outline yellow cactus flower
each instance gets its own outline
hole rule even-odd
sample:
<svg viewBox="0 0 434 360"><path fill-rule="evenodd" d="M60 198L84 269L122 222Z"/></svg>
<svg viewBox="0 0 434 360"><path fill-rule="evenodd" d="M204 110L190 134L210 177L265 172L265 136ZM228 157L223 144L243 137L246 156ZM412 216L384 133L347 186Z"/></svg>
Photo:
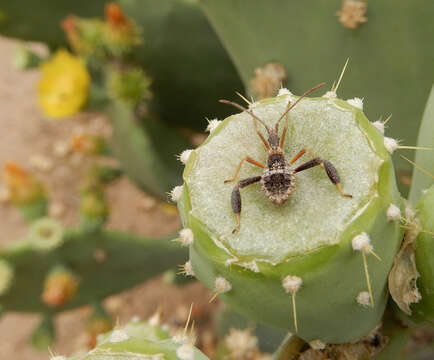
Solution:
<svg viewBox="0 0 434 360"><path fill-rule="evenodd" d="M55 118L60 118L72 115L78 112L87 101L89 94L90 76L83 60L71 54L65 50L58 50L50 60L41 65L42 73L42 77L38 84L38 101L44 113L48 116Z"/></svg>

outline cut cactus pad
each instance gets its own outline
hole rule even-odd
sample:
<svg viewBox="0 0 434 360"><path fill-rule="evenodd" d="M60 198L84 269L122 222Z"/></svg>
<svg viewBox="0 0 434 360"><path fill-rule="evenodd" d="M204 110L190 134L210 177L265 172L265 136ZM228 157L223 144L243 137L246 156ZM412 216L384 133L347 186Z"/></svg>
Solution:
<svg viewBox="0 0 434 360"><path fill-rule="evenodd" d="M204 144L190 154L184 173L184 192L178 203L185 227L193 231L195 240L189 249L195 275L213 291L216 278L223 277L231 284L231 289L220 296L249 318L294 332L298 321L298 335L307 341L318 339L326 343L339 343L358 339L376 326L380 320L386 303L385 293L388 273L400 244L402 232L397 221L388 221L387 210L392 203L401 208L401 199L396 187L391 157L384 146L384 138L358 108L340 99L316 98L304 98L289 113L288 130L283 148L283 152L288 162L302 149L307 148L316 156L333 164L340 176L343 193L351 194L353 198L343 197L327 175L327 164L294 174L294 188L286 202L279 206L270 201L261 189L261 182L240 188L242 204L240 230L232 232L237 223L231 207L231 193L239 180L262 175L264 169L244 161L237 180L225 185L224 180L232 179L241 160L247 156L260 163L267 164L267 150L256 133L252 117L246 112L226 118L212 133ZM273 127L285 110L289 101L294 102L298 97L288 93L250 105L250 110L269 127ZM303 282L297 290L295 305L295 292L286 293L281 281L288 275L297 276ZM352 246L352 239L363 232L370 238L370 245L356 252ZM372 290L372 307L361 306L357 301L358 293ZM308 152L290 166L292 170L312 159ZM268 137L263 125L258 122L258 128L264 137ZM284 118L280 124L279 135L284 127Z"/></svg>

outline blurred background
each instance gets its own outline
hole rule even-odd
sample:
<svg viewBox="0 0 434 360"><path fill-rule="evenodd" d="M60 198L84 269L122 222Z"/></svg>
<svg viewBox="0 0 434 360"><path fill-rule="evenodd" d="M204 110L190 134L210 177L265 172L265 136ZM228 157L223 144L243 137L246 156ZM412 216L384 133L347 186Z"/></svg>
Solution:
<svg viewBox="0 0 434 360"><path fill-rule="evenodd" d="M220 98L241 101L236 93L254 100L275 96L280 88L285 86L297 95L323 81L343 99L363 98L365 113L371 121L387 122L386 135L399 140L402 145L416 146L419 126L434 78L434 49L432 45L434 2L429 0L372 2L351 0L320 0L309 3L297 1L185 0L130 0L110 1L0 0L0 166L4 169L0 187L1 246L6 250L20 239L29 239L28 231L37 220L49 218L64 229L77 229L82 237L94 238L108 230L121 231L126 237L139 235L147 239L174 237L181 227L173 187L182 184L182 152L204 142L214 120L222 120L234 111L218 103ZM200 331L199 346L208 356L216 353L218 338L227 335L228 327L214 315L225 311L218 301L208 303L212 293L197 281L185 281L178 273L177 262L157 269L149 277L139 265L134 279L129 278L132 269L121 262L104 272L106 281L110 281L111 271L121 271L116 285L70 302L68 298L55 305L40 298L48 270L69 256L57 251L52 256L27 254L31 260L16 266L26 274L23 288L13 297L0 297L3 314L0 319L0 359L47 359L47 345L56 353L69 355L88 348L96 335L89 328L93 297L104 308L111 323L125 323L135 316L146 319L161 310L164 322L175 327L184 326L190 306L194 302L193 317ZM395 162L399 189L406 197L411 185L412 165L396 155ZM277 331L261 343L261 353L272 352L285 334ZM96 246L86 268L90 272L107 255ZM39 337L34 332L47 316L55 323L55 341L51 327ZM414 160L413 150L405 149L400 153ZM432 334L417 335L430 343ZM339 75L344 67L345 74L337 89ZM249 327L247 320L235 320ZM176 253L182 259L187 253Z"/></svg>

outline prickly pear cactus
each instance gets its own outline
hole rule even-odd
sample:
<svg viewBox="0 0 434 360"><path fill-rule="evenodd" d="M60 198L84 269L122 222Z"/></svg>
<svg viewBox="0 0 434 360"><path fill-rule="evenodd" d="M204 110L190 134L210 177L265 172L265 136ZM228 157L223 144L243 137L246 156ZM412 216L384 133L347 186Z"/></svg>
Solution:
<svg viewBox="0 0 434 360"><path fill-rule="evenodd" d="M405 239L397 256L393 267L389 277L389 286L393 300L397 303L399 317L407 323L411 325L422 324L434 326L434 283L433 279L434 265L434 260L433 256L434 250L434 186L431 186L425 193L418 203L415 212L407 212L407 219Z"/></svg>
<svg viewBox="0 0 434 360"><path fill-rule="evenodd" d="M226 115L230 112L216 104L215 98L232 95L234 89L241 92L243 86L235 68L216 35L196 2L188 0L121 0L116 1L136 23L142 27L142 34L145 39L134 52L134 56L149 73L153 80L152 90L155 95L155 110L164 122L197 130L203 130L204 118L212 114L219 116ZM0 0L0 34L29 41L41 41L53 48L66 45L66 39L60 25L65 18L70 15L90 18L103 15L105 5L113 1L107 0L96 0L92 1L80 0L72 2L47 0L43 2L32 0ZM195 46L185 46L186 37ZM96 32L92 31L88 34L95 39ZM197 56L199 48L202 56ZM99 43L95 43L94 50ZM38 12L33 11L37 7Z"/></svg>
<svg viewBox="0 0 434 360"><path fill-rule="evenodd" d="M425 36L434 32L434 24L426 16L430 17L434 10L434 2L427 0L417 0L411 8L406 1L393 1L337 0L320 0L307 4L299 1L277 0L264 1L256 0L247 1L237 0L204 0L199 2L235 63L247 87L255 77L255 72L270 62L279 62L286 69L289 88L301 91L305 83L313 83L319 78L329 81L333 81L336 67L350 57L351 68L346 76L347 81L342 88L342 94L346 96L363 95L369 103L365 113L372 119L378 119L386 111L394 115L390 135L412 145L416 142L417 128L432 81L434 68L428 64L434 53L434 47L426 45L431 41ZM411 166L398 157L394 158L398 170L411 170ZM405 84L406 91L401 90L399 84ZM398 57L405 60L397 61Z"/></svg>
<svg viewBox="0 0 434 360"><path fill-rule="evenodd" d="M42 219L33 224L27 237L2 250L0 254L0 304L3 311L40 312L53 314L100 300L111 294L119 292L166 270L175 264L183 261L186 255L184 250L169 241L133 236L123 233L104 230L99 231L84 229L65 229L52 219ZM103 281L106 276L110 276L110 282Z"/></svg>
<svg viewBox="0 0 434 360"><path fill-rule="evenodd" d="M433 278L434 270L434 213L434 185L427 190L425 194L420 200L417 207L421 229L416 240L415 255L417 269L420 274L420 278L417 283L418 288L421 293L421 301L414 305L412 309L414 316L418 321L422 320L434 325L434 282Z"/></svg>
<svg viewBox="0 0 434 360"><path fill-rule="evenodd" d="M418 149L415 156L416 162L411 164L416 168L413 175L409 201L404 216L405 237L400 250L397 255L389 277L389 289L396 306L398 316L406 323L410 325L429 325L433 326L434 322L434 283L433 278L434 268L433 249L434 229L434 194L433 175L434 163L432 157L432 151L426 151ZM433 131L434 127L434 91L431 91L424 113L418 137L418 145L434 147ZM416 205L414 209L409 204Z"/></svg>
<svg viewBox="0 0 434 360"><path fill-rule="evenodd" d="M191 360L207 360L207 357L190 343L188 337L183 338L179 337L171 338L168 332L161 327L150 322L144 322L132 321L121 328L117 328L110 332L100 337L97 346L92 350L86 354L78 355L67 359L72 360L94 360L101 359L124 360ZM54 357L53 360L58 358Z"/></svg>
<svg viewBox="0 0 434 360"><path fill-rule="evenodd" d="M347 102L336 98L334 93L327 93L325 97L303 99L290 112L287 133L283 151L288 161L302 149L307 148L317 156L330 161L339 172L343 191L353 198L343 197L329 179L323 168L317 167L295 175L295 187L288 200L281 206L274 205L264 194L258 184L241 189L242 208L240 230L232 232L236 224L236 217L231 208L231 193L236 183L224 184L225 180L232 178L240 161L248 156L265 165L268 156L267 151L255 131L251 116L244 112L214 124L211 134L205 143L190 153L186 163L182 193L177 189L178 204L184 225L184 243L190 245L190 259L195 276L237 310L253 320L294 332L305 341L318 340L322 343L341 343L359 339L377 326L383 314L387 298L387 276L402 240L402 231L399 225L400 218L401 198L397 190L390 153L395 149L381 133L381 126L371 124L360 109L362 103L356 99ZM286 90L280 90L280 95L250 105L250 111L271 128L284 112L289 101L293 102L298 98ZM262 174L263 169L244 163L236 181ZM305 154L292 168L312 159Z"/></svg>

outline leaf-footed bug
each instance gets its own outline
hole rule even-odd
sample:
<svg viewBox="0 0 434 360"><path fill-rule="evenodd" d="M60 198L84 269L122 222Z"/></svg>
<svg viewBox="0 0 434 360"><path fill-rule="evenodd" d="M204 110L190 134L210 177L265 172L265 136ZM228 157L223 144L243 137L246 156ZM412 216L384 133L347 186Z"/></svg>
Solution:
<svg viewBox="0 0 434 360"><path fill-rule="evenodd" d="M260 181L265 194L275 205L281 205L287 200L294 189L295 183L295 174L319 165L324 169L330 180L334 184L341 195L345 197L352 198L352 196L343 192L340 182L340 177L337 170L330 161L315 156L313 152L306 148L301 149L290 161L286 159L282 149L288 127L288 119L289 111L303 98L315 90L325 85L325 83L321 83L307 91L302 95L293 103L289 102L284 113L280 117L273 128L269 128L265 123L251 111L236 103L226 100L220 100L220 102L231 105L251 115L254 123L255 130L268 152L267 164L263 164L247 156L241 160L232 179L226 180L225 183L230 183L236 180L243 164L246 161L256 166L263 168L263 174L238 181L232 192L231 199L232 209L236 217L237 225L233 232L234 233L240 229L241 199L240 189ZM313 158L294 169L290 166L306 153L307 153ZM286 116L286 120L280 138L278 133L280 121ZM269 138L267 140L258 128L258 122L263 125Z"/></svg>

